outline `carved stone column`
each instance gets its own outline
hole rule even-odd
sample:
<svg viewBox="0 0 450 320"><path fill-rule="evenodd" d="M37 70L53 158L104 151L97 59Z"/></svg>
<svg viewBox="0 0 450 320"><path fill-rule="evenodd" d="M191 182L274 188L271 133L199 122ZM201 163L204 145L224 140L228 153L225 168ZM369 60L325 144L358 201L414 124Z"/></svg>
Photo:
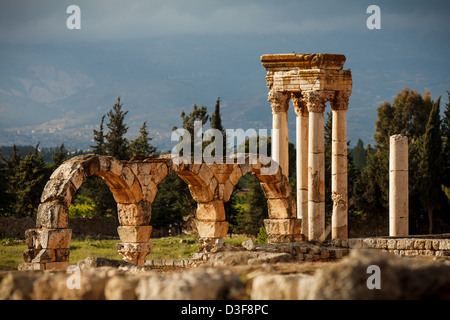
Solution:
<svg viewBox="0 0 450 320"><path fill-rule="evenodd" d="M288 152L289 148L288 139L288 128L287 111L289 107L289 103L290 93L274 91L271 90L268 95L268 100L271 104L273 117L272 138L272 158L279 164L282 169L282 173L287 176L289 175L289 156Z"/></svg>
<svg viewBox="0 0 450 320"><path fill-rule="evenodd" d="M332 180L331 180L333 208L332 219L332 239L341 238L348 238L348 202L347 179L347 113L350 91L338 91L331 103L332 109Z"/></svg>
<svg viewBox="0 0 450 320"><path fill-rule="evenodd" d="M325 104L328 98L328 92L320 91L307 91L302 93L304 97L309 113L309 134L308 151L308 241L323 241L325 238L325 184L324 129L324 114Z"/></svg>
<svg viewBox="0 0 450 320"><path fill-rule="evenodd" d="M392 135L390 139L389 175L389 236L408 236L409 232L408 216L409 214L408 197L408 141L407 137L399 135Z"/></svg>
<svg viewBox="0 0 450 320"><path fill-rule="evenodd" d="M296 122L296 169L297 191L297 218L302 220L301 234L308 236L308 149L309 113L305 102L302 97L301 93L292 93L291 97L296 115L297 115Z"/></svg>

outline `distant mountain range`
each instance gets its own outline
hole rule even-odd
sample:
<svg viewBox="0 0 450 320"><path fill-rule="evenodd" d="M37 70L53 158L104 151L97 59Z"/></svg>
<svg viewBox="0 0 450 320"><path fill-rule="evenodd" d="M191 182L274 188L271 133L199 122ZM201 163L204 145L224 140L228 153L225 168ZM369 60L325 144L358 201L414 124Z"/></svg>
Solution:
<svg viewBox="0 0 450 320"><path fill-rule="evenodd" d="M270 105L267 101L267 89L265 81L265 71L260 62L260 55L267 53L304 52L301 46L287 38L212 36L175 36L138 40L70 45L1 45L0 55L0 145L34 145L39 141L42 148L64 144L71 149L87 149L92 143L93 128L97 129L102 116L111 109L119 95L124 109L129 111L125 121L129 127L128 138L136 137L139 128L146 120L154 144L160 150L170 150L174 144L170 141L171 129L174 125L181 126L180 111L190 112L194 103L207 106L208 110L212 114L217 97L221 97L221 111L223 123L226 128L259 129L270 129L272 121ZM377 54L371 54L370 49L353 45L351 50L344 50L346 43L334 44L333 53L343 53L347 55L346 69L351 68L353 79L353 91L350 101L348 117L348 137L354 146L359 137L366 143L372 143L377 106L385 100L390 101L405 85L422 93L429 88L433 99L444 94L449 82L448 74L439 70L435 63L419 67L416 60L420 55L399 57L391 52L382 50ZM295 143L295 113L289 110L290 140ZM312 40L305 49L321 48L320 39Z"/></svg>

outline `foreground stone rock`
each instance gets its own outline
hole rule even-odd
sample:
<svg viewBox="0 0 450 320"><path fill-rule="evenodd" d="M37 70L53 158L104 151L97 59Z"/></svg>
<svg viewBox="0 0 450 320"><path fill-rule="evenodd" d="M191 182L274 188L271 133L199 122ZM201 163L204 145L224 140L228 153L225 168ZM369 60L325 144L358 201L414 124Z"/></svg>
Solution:
<svg viewBox="0 0 450 320"><path fill-rule="evenodd" d="M158 300L162 299L175 300L208 300L237 299L244 296L245 290L244 285L236 274L228 270L223 270L211 268L204 269L192 270L145 278L140 280L136 288L136 294L138 299L143 300Z"/></svg>
<svg viewBox="0 0 450 320"><path fill-rule="evenodd" d="M81 300L102 300L107 299L134 300L138 299L161 300L212 300L216 299L291 300L303 299L310 300L409 299L450 299L450 260L442 258L435 260L425 256L401 257L371 249L351 249L348 256L348 249L320 246L309 243L278 244L256 245L255 250L250 251L239 246L225 246L224 251L193 254L190 259L174 260L147 260L143 268L129 262L99 258L88 258L78 263L78 268L79 288L74 288L69 285L76 274L63 271L14 271L0 277L0 299L23 300ZM379 289L370 289L367 284L372 274L368 269L371 265L379 268Z"/></svg>
<svg viewBox="0 0 450 320"><path fill-rule="evenodd" d="M450 299L450 265L444 262L440 263L413 258L403 258L380 252L364 250L353 250L349 256L337 263L325 268L318 269L315 275L296 274L292 275L261 275L253 279L251 299L287 299L326 300L367 300L380 299L385 300ZM380 270L380 289L368 289L367 282L372 273L367 271L369 266L378 266Z"/></svg>

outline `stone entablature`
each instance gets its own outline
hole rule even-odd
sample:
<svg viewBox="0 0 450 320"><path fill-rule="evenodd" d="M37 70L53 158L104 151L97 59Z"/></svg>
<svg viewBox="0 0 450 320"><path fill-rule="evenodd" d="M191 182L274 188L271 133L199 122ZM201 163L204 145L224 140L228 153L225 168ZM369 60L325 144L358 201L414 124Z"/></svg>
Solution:
<svg viewBox="0 0 450 320"><path fill-rule="evenodd" d="M346 114L348 107L348 103L352 88L352 78L350 70L342 70L346 59L342 54L270 54L261 56L261 63L267 71L266 78L267 88L269 89L268 100L271 104L273 119L272 158L279 163L284 173L289 172L288 121L287 113L289 106L289 100L292 100L297 117L296 121L297 163L297 217L302 220L302 234L306 235L308 240L321 241L325 239L325 190L324 127L324 112L327 102L330 103L333 116L332 141L332 197L333 204L332 227L332 238L348 238L347 151L347 135Z"/></svg>

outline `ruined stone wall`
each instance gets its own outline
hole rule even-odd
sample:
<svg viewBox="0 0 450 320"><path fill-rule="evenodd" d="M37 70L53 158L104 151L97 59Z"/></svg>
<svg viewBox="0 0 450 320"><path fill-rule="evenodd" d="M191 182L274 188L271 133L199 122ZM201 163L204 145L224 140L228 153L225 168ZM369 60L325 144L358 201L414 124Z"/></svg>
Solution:
<svg viewBox="0 0 450 320"><path fill-rule="evenodd" d="M116 219L110 218L95 217L93 218L69 218L69 225L72 230L72 234L75 236L96 235L101 236L118 236L117 229L119 225ZM23 218L0 218L0 237L24 237L26 230L35 228L36 223L36 219L29 217L25 217Z"/></svg>

